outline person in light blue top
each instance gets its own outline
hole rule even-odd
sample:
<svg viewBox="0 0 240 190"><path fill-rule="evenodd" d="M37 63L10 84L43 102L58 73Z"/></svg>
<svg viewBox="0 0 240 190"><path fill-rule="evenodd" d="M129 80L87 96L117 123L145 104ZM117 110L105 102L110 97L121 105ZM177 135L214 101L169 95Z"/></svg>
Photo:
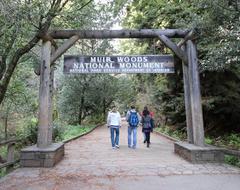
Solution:
<svg viewBox="0 0 240 190"><path fill-rule="evenodd" d="M128 128L128 147L131 148L135 149L136 148L137 140L137 128L139 123L141 119L141 117L137 111L135 110L135 106L131 106L131 109L127 112L126 119L129 125ZM133 137L133 142L132 139L132 135Z"/></svg>
<svg viewBox="0 0 240 190"><path fill-rule="evenodd" d="M119 130L121 126L121 118L120 114L117 110L116 106L113 106L112 110L108 113L107 121L107 125L110 129L111 140L112 148L114 149L119 148L119 134L120 130Z"/></svg>

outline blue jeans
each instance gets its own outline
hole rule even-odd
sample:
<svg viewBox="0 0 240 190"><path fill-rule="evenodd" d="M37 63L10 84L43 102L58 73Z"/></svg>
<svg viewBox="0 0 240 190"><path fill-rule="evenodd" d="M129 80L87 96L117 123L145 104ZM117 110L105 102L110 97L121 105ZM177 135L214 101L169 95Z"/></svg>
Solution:
<svg viewBox="0 0 240 190"><path fill-rule="evenodd" d="M137 138L137 127L130 127L129 125L128 130L128 147L131 147L136 148ZM133 135L133 144L132 142L131 138L132 140L132 133Z"/></svg>
<svg viewBox="0 0 240 190"><path fill-rule="evenodd" d="M112 147L115 147L115 145L119 145L119 128L111 128L110 126L111 140ZM113 134L116 133L116 135Z"/></svg>

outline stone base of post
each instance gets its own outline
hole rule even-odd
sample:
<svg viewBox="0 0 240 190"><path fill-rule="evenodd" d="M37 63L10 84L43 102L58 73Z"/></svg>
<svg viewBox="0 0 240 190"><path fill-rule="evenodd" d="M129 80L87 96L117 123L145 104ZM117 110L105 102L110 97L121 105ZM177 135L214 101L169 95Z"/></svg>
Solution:
<svg viewBox="0 0 240 190"><path fill-rule="evenodd" d="M22 149L20 155L20 163L21 167L52 167L62 159L64 155L64 144L62 143L54 143L49 146L45 148L40 148L35 145Z"/></svg>
<svg viewBox="0 0 240 190"><path fill-rule="evenodd" d="M219 163L224 162L224 149L215 147L213 146L207 146L203 147L197 146L193 144L190 144L186 142L175 142L174 145L174 152L180 156L181 157L192 163L201 163L212 162Z"/></svg>

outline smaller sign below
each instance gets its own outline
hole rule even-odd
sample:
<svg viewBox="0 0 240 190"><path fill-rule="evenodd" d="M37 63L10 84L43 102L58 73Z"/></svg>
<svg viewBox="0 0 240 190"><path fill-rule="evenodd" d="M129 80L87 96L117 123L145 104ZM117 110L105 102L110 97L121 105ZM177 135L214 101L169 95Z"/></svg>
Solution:
<svg viewBox="0 0 240 190"><path fill-rule="evenodd" d="M88 74L93 73L174 73L174 59L172 55L147 55L125 56L86 56L64 55L64 68L63 70L64 74L79 73L84 73Z"/></svg>

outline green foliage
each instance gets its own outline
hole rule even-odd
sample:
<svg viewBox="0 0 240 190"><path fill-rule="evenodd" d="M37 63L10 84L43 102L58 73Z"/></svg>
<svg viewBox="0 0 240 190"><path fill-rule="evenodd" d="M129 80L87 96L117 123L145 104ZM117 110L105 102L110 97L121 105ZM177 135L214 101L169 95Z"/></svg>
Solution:
<svg viewBox="0 0 240 190"><path fill-rule="evenodd" d="M213 72L205 72L204 77L202 77L202 92L203 97L204 95L203 101L204 119L207 124L206 130L212 126L215 126L215 130L211 133L216 136L217 134L226 132L231 131L239 132L240 128L239 120L240 112L240 100L239 96L240 94L239 81L238 77L229 71L225 71L221 72L211 71ZM218 82L221 81L221 83Z"/></svg>
<svg viewBox="0 0 240 190"><path fill-rule="evenodd" d="M195 28L198 33L198 37L196 41L198 45L199 63L201 74L201 86L203 98L204 123L206 132L216 136L221 132L221 134L232 131L239 132L240 130L239 122L240 112L240 90L239 81L240 62L239 55L240 48L239 29L240 25L239 18L239 6L236 1L220 0L208 1L210 0L196 0L188 1L176 0L172 1L162 0L158 0L140 1L134 0L128 5L126 16L123 21L123 27L142 29L142 28ZM181 64L180 67L176 68L176 72L175 76L166 76L152 75L152 78L135 77L136 85L141 87L141 91L148 91L149 95L152 99L152 104L159 113L159 117L163 115L166 119L166 123L171 125L173 124L184 128L186 126L185 119ZM123 51L132 53L137 52L140 48L142 54L152 52L160 54L169 52L159 40L152 41L148 40L138 40L124 45ZM155 51L151 51L153 46Z"/></svg>
<svg viewBox="0 0 240 190"><path fill-rule="evenodd" d="M3 168L1 169L0 170L0 178L6 175L7 174L6 169L7 168Z"/></svg>
<svg viewBox="0 0 240 190"><path fill-rule="evenodd" d="M117 15L120 8L123 6L124 0L120 0L113 3L97 3L93 1L85 0L71 0L49 1L45 0L41 1L37 0L16 2L11 0L9 1L4 0L0 2L1 13L0 14L0 55L3 61L0 66L0 120L0 131L2 132L0 138L4 138L10 134L14 135L16 130L20 138L30 136L29 142L36 142L36 124L34 127L29 119L36 117L38 105L37 101L38 95L38 77L33 74L33 69L40 64L40 57L41 51L37 45L40 38L39 30L43 36L50 26L63 29L66 28L96 29L109 28L114 23L113 15ZM111 45L108 40L96 42L96 40L88 40L77 44L77 48L75 48L75 52L79 53L79 46L83 48L82 52L102 54L108 53L112 50ZM98 103L93 101L94 105L91 105L91 99L98 97L89 97L87 108L90 105L91 109L86 108L86 115L92 114L92 110L97 113L103 106L97 107ZM4 101L1 105L2 87L8 86ZM54 105L54 120L58 117L58 113L63 110L58 111ZM7 84L8 78L12 78L10 84ZM104 87L104 82L97 84ZM63 41L58 41L58 47ZM55 98L54 104L58 101ZM6 135L3 134L7 131ZM109 104L109 102L104 103Z"/></svg>
<svg viewBox="0 0 240 190"><path fill-rule="evenodd" d="M229 155L225 156L225 157L224 161L229 164L235 166L240 167L240 159L234 156L230 156Z"/></svg>
<svg viewBox="0 0 240 190"><path fill-rule="evenodd" d="M83 119L84 119L88 116L93 115L97 115L102 114L103 117L105 117L108 108L115 98L116 93L117 91L117 87L116 78L109 75L103 75L98 74L94 75L81 75L70 77L65 78L64 81L61 93L59 97L59 108L61 116L59 117L66 121L72 124L81 123Z"/></svg>
<svg viewBox="0 0 240 190"><path fill-rule="evenodd" d="M0 156L3 158L1 159L5 159L6 161L7 155L7 146L3 146L1 147L0 148Z"/></svg>
<svg viewBox="0 0 240 190"><path fill-rule="evenodd" d="M226 140L228 141L230 146L235 147L238 149L240 149L240 134L231 134Z"/></svg>
<svg viewBox="0 0 240 190"><path fill-rule="evenodd" d="M122 113L127 111L131 105L132 104L136 102L137 95L136 88L134 84L133 77L128 75L124 75L117 78L118 79L117 84L116 100L115 100L119 106L119 111L122 112Z"/></svg>
<svg viewBox="0 0 240 190"><path fill-rule="evenodd" d="M56 136L55 141L62 141L70 139L75 137L86 133L93 129L96 126L90 125L86 126L74 125L67 125L63 127L62 126L61 133L58 134L58 136Z"/></svg>
<svg viewBox="0 0 240 190"><path fill-rule="evenodd" d="M85 123L87 123L96 124L96 125L104 122L106 119L105 115L104 115L101 113L97 114L95 114L88 117L84 122Z"/></svg>
<svg viewBox="0 0 240 190"><path fill-rule="evenodd" d="M205 143L208 144L213 144L213 139L209 137L205 137Z"/></svg>
<svg viewBox="0 0 240 190"><path fill-rule="evenodd" d="M231 149L240 150L240 135L235 133L230 133L232 134L225 134L225 135L214 138L209 136L205 138L205 142L208 144L212 144L220 147L223 147Z"/></svg>
<svg viewBox="0 0 240 190"><path fill-rule="evenodd" d="M35 144L37 141L37 125L38 123L37 118L35 118L27 117L19 123L19 127L16 130L16 137L19 139L25 139L27 143Z"/></svg>
<svg viewBox="0 0 240 190"><path fill-rule="evenodd" d="M6 93L7 96L5 97L4 101L0 106L0 130L4 133L4 128L7 127L7 136L14 136L17 127L21 122L27 118L35 117L37 110L37 94L38 87L35 80L36 78L33 73L32 67L26 67L26 64L30 63L28 61L21 63L13 76L8 89ZM28 125L28 122L32 121L27 121L22 125Z"/></svg>
<svg viewBox="0 0 240 190"><path fill-rule="evenodd" d="M174 127L166 126L162 126L160 127L154 128L155 131L160 132L176 139L181 140L186 140L187 136L186 138L186 132L178 130L177 131Z"/></svg>
<svg viewBox="0 0 240 190"><path fill-rule="evenodd" d="M57 102L60 119L71 124L80 124L85 121L92 122L104 121L109 107L116 98L116 96L118 85L117 78L107 74L102 75L98 74L90 74L92 75L60 76L60 82L61 82L59 90ZM90 6L81 11L81 15L78 6L72 6L65 12L65 18L71 20L69 23L64 20L59 20L59 27L63 21L67 27L78 28L97 29L110 28L115 21L117 13L125 0L118 0L116 1L109 1L109 3L100 2L97 4L93 1ZM81 40L81 42L69 50L68 53L75 54L80 52L85 55L91 54L100 55L105 55L112 54L113 50L113 46L109 40Z"/></svg>

